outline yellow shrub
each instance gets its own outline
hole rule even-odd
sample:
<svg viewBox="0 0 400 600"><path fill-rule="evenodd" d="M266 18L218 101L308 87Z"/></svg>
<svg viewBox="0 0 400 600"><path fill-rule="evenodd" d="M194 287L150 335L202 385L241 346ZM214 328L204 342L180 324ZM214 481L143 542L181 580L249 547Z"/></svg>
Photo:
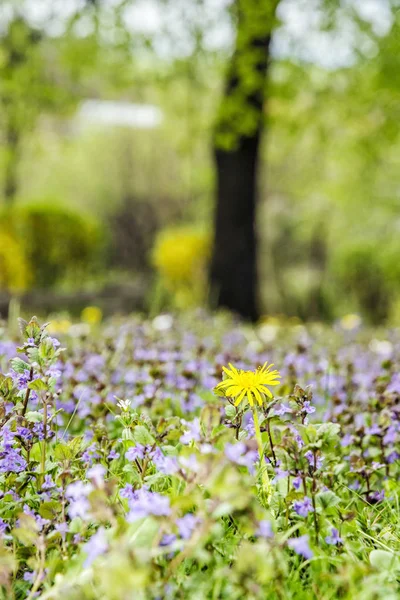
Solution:
<svg viewBox="0 0 400 600"><path fill-rule="evenodd" d="M72 325L72 323L69 319L65 318L52 318L49 324L46 329L48 333L53 334L63 334L68 333Z"/></svg>
<svg viewBox="0 0 400 600"><path fill-rule="evenodd" d="M176 304L183 305L201 302L205 291L207 271L207 267L211 252L211 242L209 234L191 226L172 228L165 230L158 235L152 252L152 262L166 288L173 294Z"/></svg>
<svg viewBox="0 0 400 600"><path fill-rule="evenodd" d="M23 292L28 288L30 277L30 271L23 251L19 243L10 235L4 232L0 232L0 290L5 290L13 294L17 294Z"/></svg>
<svg viewBox="0 0 400 600"><path fill-rule="evenodd" d="M90 325L95 325L101 322L103 314L100 308L95 306L86 306L82 311L81 316L81 320L86 323Z"/></svg>

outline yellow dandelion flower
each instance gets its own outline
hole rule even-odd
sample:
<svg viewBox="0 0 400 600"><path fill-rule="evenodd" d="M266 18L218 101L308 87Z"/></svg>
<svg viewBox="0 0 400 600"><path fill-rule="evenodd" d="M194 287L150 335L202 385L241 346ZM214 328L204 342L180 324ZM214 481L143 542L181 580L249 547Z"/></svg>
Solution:
<svg viewBox="0 0 400 600"><path fill-rule="evenodd" d="M235 406L238 406L246 397L251 407L254 405L254 398L261 407L265 396L272 398L272 393L267 386L272 386L279 385L280 373L276 370L270 370L275 365L266 363L254 371L246 371L236 368L229 362L229 369L223 366L223 371L227 376L223 381L216 386L216 391L222 392L227 396L231 398L235 398Z"/></svg>

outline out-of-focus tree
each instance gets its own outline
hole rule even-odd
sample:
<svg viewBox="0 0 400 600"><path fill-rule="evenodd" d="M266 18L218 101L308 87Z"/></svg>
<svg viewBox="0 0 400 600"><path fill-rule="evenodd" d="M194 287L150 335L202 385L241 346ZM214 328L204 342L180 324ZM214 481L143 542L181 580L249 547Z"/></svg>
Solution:
<svg viewBox="0 0 400 600"><path fill-rule="evenodd" d="M1 85L0 92L1 124L5 151L4 162L4 184L3 191L5 200L9 203L13 201L17 188L17 169L21 147L22 132L36 121L38 111L42 111L42 104L49 102L47 79L43 70L43 65L39 55L39 50L42 40L42 34L28 25L22 17L17 16L9 24L4 34L0 40L0 75Z"/></svg>
<svg viewBox="0 0 400 600"><path fill-rule="evenodd" d="M359 23L362 35L360 42L366 37L368 44L359 44L356 56L347 66L328 70L316 65L290 61L275 61L271 74L269 113L270 134L264 147L269 169L263 171L263 187L268 187L268 200L262 204L261 226L263 231L262 266L264 294L269 310L299 315L304 318L329 318L347 311L360 310L371 322L388 318L400 289L400 281L393 256L400 255L398 205L398 161L400 138L398 123L400 111L399 48L399 13L394 8L386 32L374 33L364 22ZM365 54L358 49L366 48Z"/></svg>
<svg viewBox="0 0 400 600"><path fill-rule="evenodd" d="M68 113L93 85L88 75L98 64L99 57L106 52L106 39L99 25L100 2L76 3L75 8L70 9L66 17L48 2L48 15L36 20L31 18L35 10L35 0L5 0L1 8L3 17L0 33L0 134L4 151L2 156L3 170L3 196L7 204L12 204L18 192L18 169L24 140L35 128L42 116L54 114L62 116ZM115 21L119 13L116 6L114 15ZM87 30L82 35L82 27ZM115 45L114 40L108 42Z"/></svg>
<svg viewBox="0 0 400 600"><path fill-rule="evenodd" d="M259 159L260 142L268 114L265 108L267 97L267 75L271 52L270 42L278 22L274 17L276 9L290 3L267 1L237 0L233 5L235 12L236 43L229 63L226 84L217 118L214 140L216 163L216 214L214 250L211 273L211 285L216 303L234 310L243 316L254 320L258 317L257 294L258 287L257 272L256 212L257 208L257 167ZM382 35L374 30L374 24L351 2L344 4L338 0L323 0L315 3L321 30L340 30L343 21L353 27L355 47L348 59L349 64L362 63L365 58L362 50L355 45L358 40L368 54ZM322 233L323 225L318 215L313 221L314 230L310 233L309 262L313 271L313 290L307 306L303 307L306 313L319 317L324 314L324 299L320 280L328 263L326 240ZM396 1L386 3L389 15L391 9L396 16ZM305 135L313 129L312 116L303 130ZM299 89L295 92L307 94L307 89ZM335 90L329 101L335 97ZM288 102L295 102L292 96Z"/></svg>

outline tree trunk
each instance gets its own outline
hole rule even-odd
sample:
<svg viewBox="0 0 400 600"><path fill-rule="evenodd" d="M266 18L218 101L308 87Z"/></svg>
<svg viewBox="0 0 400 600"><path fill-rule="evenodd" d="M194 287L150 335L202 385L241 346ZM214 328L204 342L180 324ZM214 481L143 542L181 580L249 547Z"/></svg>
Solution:
<svg viewBox="0 0 400 600"><path fill-rule="evenodd" d="M258 281L257 272L257 243L255 227L257 199L257 172L260 142L264 127L264 108L271 33L277 0L237 0L236 4L238 20L236 44L229 68L225 88L218 115L214 135L214 153L217 179L216 184L215 238L211 268L211 299L214 305L227 308L254 322L259 316L257 302Z"/></svg>
<svg viewBox="0 0 400 600"><path fill-rule="evenodd" d="M18 182L17 179L17 174L19 159L19 133L17 128L11 122L7 124L5 135L5 141L6 143L5 147L7 155L6 160L4 178L4 196L5 202L9 205L13 204L16 195Z"/></svg>

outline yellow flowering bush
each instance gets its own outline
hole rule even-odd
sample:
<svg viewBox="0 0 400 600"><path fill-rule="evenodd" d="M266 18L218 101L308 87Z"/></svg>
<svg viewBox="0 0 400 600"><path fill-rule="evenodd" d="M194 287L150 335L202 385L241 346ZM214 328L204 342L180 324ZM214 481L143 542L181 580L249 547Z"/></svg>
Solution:
<svg viewBox="0 0 400 600"><path fill-rule="evenodd" d="M207 268L211 252L211 239L209 234L192 226L184 226L167 229L161 232L156 239L152 254L152 263L156 270L164 287L171 295L174 304L180 307L190 306L202 302L206 290Z"/></svg>
<svg viewBox="0 0 400 600"><path fill-rule="evenodd" d="M58 318L53 318L49 324L46 329L47 329L48 333L53 334L64 334L68 333L73 323L67 318L60 317Z"/></svg>
<svg viewBox="0 0 400 600"><path fill-rule="evenodd" d="M95 325L101 322L103 315L102 311L99 307L95 306L87 306L82 310L81 315L81 320L85 323L91 325Z"/></svg>
<svg viewBox="0 0 400 600"><path fill-rule="evenodd" d="M22 248L18 242L10 235L4 232L0 232L0 290L5 290L13 294L21 293L27 289L29 282L29 267Z"/></svg>

